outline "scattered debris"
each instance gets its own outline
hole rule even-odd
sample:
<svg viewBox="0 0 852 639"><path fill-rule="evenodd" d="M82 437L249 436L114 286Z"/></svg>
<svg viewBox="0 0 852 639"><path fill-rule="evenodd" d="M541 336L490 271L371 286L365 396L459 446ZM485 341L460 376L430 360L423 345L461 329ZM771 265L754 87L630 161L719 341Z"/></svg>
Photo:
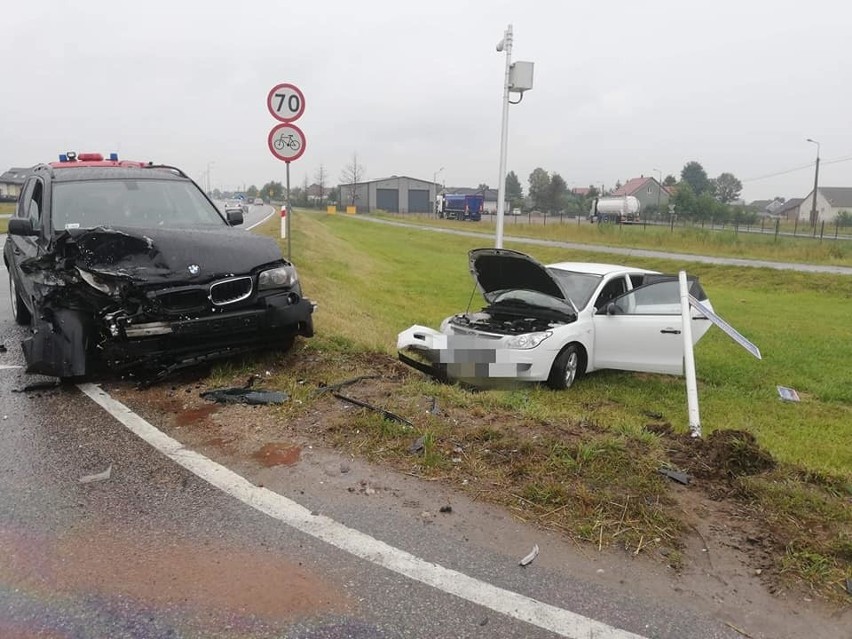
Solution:
<svg viewBox="0 0 852 639"><path fill-rule="evenodd" d="M752 635L751 635L747 633L743 630L732 624L728 622L724 622L727 626L731 628L737 632L741 635L748 638L749 639L753 639Z"/></svg>
<svg viewBox="0 0 852 639"><path fill-rule="evenodd" d="M4 345L6 344L0 344L0 353L6 353L7 351L7 347Z"/></svg>
<svg viewBox="0 0 852 639"><path fill-rule="evenodd" d="M673 470L665 468L660 468L657 472L675 481L684 485L689 485L691 478L687 473Z"/></svg>
<svg viewBox="0 0 852 639"><path fill-rule="evenodd" d="M110 464L107 469L99 473L84 476L80 477L79 482L81 484L85 484L98 482L107 480L111 478L111 473L112 465Z"/></svg>
<svg viewBox="0 0 852 639"><path fill-rule="evenodd" d="M57 388L60 386L60 382L57 378L57 380L42 381L28 384L21 388L13 389L12 392L21 393L30 392L40 390L48 390Z"/></svg>
<svg viewBox="0 0 852 639"><path fill-rule="evenodd" d="M216 389L203 392L199 395L206 399L220 403L232 404L233 403L242 403L252 405L281 404L285 402L289 399L289 395L282 391L271 391L263 389L253 389L249 387L234 387L230 388Z"/></svg>
<svg viewBox="0 0 852 639"><path fill-rule="evenodd" d="M341 400L379 413L386 419L400 423L413 428L412 422L392 412L357 399L346 396L336 392L332 392L333 396Z"/></svg>
<svg viewBox="0 0 852 639"><path fill-rule="evenodd" d="M321 386L313 392L317 395L329 392L334 392L346 386L351 385L363 380L372 379L380 379L381 375L364 375L352 378L334 384Z"/></svg>
<svg viewBox="0 0 852 639"><path fill-rule="evenodd" d="M428 411L430 414L434 415L438 415L440 414L440 410L438 407L437 402L437 398L432 396L431 401L431 405Z"/></svg>
<svg viewBox="0 0 852 639"><path fill-rule="evenodd" d="M848 594L852 595L852 578L846 578L845 581L845 587Z"/></svg>
<svg viewBox="0 0 852 639"><path fill-rule="evenodd" d="M409 447L408 451L412 454L416 454L422 452L425 448L426 435L423 435L413 442Z"/></svg>
<svg viewBox="0 0 852 639"><path fill-rule="evenodd" d="M441 507L440 506L439 512L441 513L445 513L447 514L452 513L453 510L451 505L445 505Z"/></svg>
<svg viewBox="0 0 852 639"><path fill-rule="evenodd" d="M480 625L481 627L487 625L488 621L488 617L484 617L479 623L479 627Z"/></svg>
<svg viewBox="0 0 852 639"><path fill-rule="evenodd" d="M777 386L777 390L779 395L782 400L786 401L795 402L799 402L800 400L799 396L796 390L794 389L781 386Z"/></svg>
<svg viewBox="0 0 852 639"><path fill-rule="evenodd" d="M646 410L642 413L647 417L657 420L661 420L664 418L663 414L658 412L647 410Z"/></svg>
<svg viewBox="0 0 852 639"><path fill-rule="evenodd" d="M519 565L524 567L532 563L539 554L539 548L537 544L533 546L533 547L530 553L528 554L520 560Z"/></svg>

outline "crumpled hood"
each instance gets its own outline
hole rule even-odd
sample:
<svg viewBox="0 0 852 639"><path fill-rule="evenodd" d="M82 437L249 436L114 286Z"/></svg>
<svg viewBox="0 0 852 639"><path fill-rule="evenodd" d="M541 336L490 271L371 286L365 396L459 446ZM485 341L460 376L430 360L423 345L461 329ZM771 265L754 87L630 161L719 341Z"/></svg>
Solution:
<svg viewBox="0 0 852 639"><path fill-rule="evenodd" d="M506 249L484 248L470 250L469 255L470 271L475 280L480 291L488 302L492 302L496 291L522 289L536 291L567 302L565 294L544 266L528 255L520 252Z"/></svg>
<svg viewBox="0 0 852 639"><path fill-rule="evenodd" d="M188 280L202 282L228 275L249 273L258 266L284 261L275 240L228 228L209 230L173 229L133 229L114 227L106 228L102 227L78 233L67 233L58 237L55 244L56 256L71 260L76 266L97 274L122 278L147 284Z"/></svg>

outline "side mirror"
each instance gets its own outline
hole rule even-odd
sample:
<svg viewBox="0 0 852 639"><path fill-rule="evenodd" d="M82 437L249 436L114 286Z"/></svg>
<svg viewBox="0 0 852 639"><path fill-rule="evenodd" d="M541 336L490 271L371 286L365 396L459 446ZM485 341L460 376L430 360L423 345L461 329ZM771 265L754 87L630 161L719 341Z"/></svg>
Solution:
<svg viewBox="0 0 852 639"><path fill-rule="evenodd" d="M227 211L227 220L230 226L235 226L243 224L244 220L243 211Z"/></svg>
<svg viewBox="0 0 852 639"><path fill-rule="evenodd" d="M9 219L8 226L8 232L10 235L27 236L36 236L39 234L38 230L33 228L32 221L30 218L18 218L14 217Z"/></svg>
<svg viewBox="0 0 852 639"><path fill-rule="evenodd" d="M617 314L617 307L614 302L609 302L606 307L606 314L609 315L613 315Z"/></svg>

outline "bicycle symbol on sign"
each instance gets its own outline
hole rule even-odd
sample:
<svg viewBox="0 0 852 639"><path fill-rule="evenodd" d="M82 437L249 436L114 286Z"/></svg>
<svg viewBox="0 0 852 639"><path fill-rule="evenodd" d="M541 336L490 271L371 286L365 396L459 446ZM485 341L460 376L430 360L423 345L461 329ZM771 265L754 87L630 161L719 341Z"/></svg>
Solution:
<svg viewBox="0 0 852 639"><path fill-rule="evenodd" d="M276 150L282 150L286 147L294 151L300 150L301 144L294 134L290 133L285 136L284 132L282 131L277 139L274 140L273 145Z"/></svg>

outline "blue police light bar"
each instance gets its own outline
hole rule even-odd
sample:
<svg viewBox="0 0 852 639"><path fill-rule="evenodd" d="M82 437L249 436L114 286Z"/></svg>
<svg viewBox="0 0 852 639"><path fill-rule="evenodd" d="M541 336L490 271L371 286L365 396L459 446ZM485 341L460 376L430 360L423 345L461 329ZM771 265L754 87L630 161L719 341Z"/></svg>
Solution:
<svg viewBox="0 0 852 639"><path fill-rule="evenodd" d="M66 154L59 154L59 161L62 162L67 162L68 160L68 158Z"/></svg>
<svg viewBox="0 0 852 639"><path fill-rule="evenodd" d="M109 160L112 161L118 161L118 153L117 153L114 152L109 154Z"/></svg>

